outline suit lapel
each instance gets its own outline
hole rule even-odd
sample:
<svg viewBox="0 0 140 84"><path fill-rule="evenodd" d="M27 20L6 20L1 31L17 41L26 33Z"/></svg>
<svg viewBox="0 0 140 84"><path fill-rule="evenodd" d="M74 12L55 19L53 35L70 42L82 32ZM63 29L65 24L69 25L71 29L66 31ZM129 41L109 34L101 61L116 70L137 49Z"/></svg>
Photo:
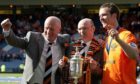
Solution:
<svg viewBox="0 0 140 84"><path fill-rule="evenodd" d="M39 56L41 56L41 54L42 54L45 42L45 40L42 34L40 34L40 36L36 39L38 39L39 49Z"/></svg>

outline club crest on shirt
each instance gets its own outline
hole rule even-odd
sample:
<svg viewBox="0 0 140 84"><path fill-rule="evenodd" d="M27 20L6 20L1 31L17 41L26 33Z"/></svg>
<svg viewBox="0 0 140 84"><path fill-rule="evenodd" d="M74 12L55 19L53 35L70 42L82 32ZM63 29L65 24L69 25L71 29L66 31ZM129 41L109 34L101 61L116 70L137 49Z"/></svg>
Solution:
<svg viewBox="0 0 140 84"><path fill-rule="evenodd" d="M133 42L131 42L130 45L131 47L136 48L138 46Z"/></svg>

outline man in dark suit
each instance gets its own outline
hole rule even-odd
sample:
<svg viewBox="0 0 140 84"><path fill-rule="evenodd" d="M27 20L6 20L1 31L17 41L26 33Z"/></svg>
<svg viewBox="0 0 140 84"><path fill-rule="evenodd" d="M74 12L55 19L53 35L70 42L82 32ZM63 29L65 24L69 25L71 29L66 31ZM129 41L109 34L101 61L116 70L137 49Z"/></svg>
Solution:
<svg viewBox="0 0 140 84"><path fill-rule="evenodd" d="M72 56L76 53L75 48L78 47L79 49L79 54L84 60L83 69L83 73L82 77L79 78L78 84L100 84L100 83L102 76L103 60L103 49L101 44L103 44L98 41L98 39L96 39L94 35L95 29L95 28L94 24L92 20L88 18L83 18L85 19L80 20L78 24L78 29L77 29L80 36L80 39L72 43L71 46L73 46L73 48L71 48L71 52ZM62 59L60 59L59 64L61 68L65 67L65 63L66 64L64 60ZM69 81L72 82L72 80Z"/></svg>
<svg viewBox="0 0 140 84"><path fill-rule="evenodd" d="M83 72L85 72L80 80L79 79L80 84L100 84L100 81L102 77L103 60L103 52L102 45L100 45L104 43L100 43L98 40L100 39L98 39L94 36L95 28L94 24L92 20L93 19L87 18L83 18L85 19L81 19L78 24L78 30L77 28L79 35L80 33L80 38L78 43L80 43L84 48L83 47L80 51L80 53L85 61L84 62L83 68Z"/></svg>
<svg viewBox="0 0 140 84"><path fill-rule="evenodd" d="M1 22L1 27L2 25L4 35L7 42L9 44L13 46L21 48L25 50L27 54L26 56L24 72L23 73L23 78L21 84L61 84L60 70L58 67L58 62L62 57L65 53L65 49L64 44L66 40L68 43L68 35L63 35L59 34L61 30L61 21L58 17L54 16L50 16L45 20L44 27L44 32L42 33L29 31L27 34L24 38L17 37L13 32L11 29L12 24L9 19L6 19ZM51 55L51 66L50 68L48 64L46 66L46 60L48 60ZM49 48L50 46L51 51L48 52ZM48 69L44 68L46 67L49 67ZM50 77L47 75L51 74ZM46 79L47 81L47 82L45 81ZM48 80L47 78L48 76Z"/></svg>

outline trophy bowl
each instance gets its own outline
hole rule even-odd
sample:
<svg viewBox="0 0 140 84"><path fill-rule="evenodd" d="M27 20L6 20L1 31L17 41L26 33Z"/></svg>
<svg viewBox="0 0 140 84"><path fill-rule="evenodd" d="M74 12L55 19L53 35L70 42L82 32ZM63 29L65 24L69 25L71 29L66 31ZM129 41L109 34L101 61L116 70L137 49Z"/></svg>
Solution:
<svg viewBox="0 0 140 84"><path fill-rule="evenodd" d="M73 79L74 77L74 80L75 84L79 83L78 82L78 78L80 78L81 77L83 72L82 73L83 65L83 59L79 57L81 56L78 55L74 55L70 60L70 75Z"/></svg>

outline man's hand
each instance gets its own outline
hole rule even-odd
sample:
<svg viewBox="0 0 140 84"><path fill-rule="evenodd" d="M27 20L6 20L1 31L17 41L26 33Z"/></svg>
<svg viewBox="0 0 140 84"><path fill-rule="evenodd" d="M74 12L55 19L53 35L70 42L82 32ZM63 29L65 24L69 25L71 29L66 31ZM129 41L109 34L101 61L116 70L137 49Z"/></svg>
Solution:
<svg viewBox="0 0 140 84"><path fill-rule="evenodd" d="M93 70L94 71L97 67L98 63L93 59L91 59L90 62L90 66L91 70Z"/></svg>
<svg viewBox="0 0 140 84"><path fill-rule="evenodd" d="M11 28L12 24L11 22L8 18L4 20L1 22L1 25L5 32L6 31L7 31Z"/></svg>
<svg viewBox="0 0 140 84"><path fill-rule="evenodd" d="M68 58L66 56L62 56L64 57L58 61L60 62L58 63L60 68L63 68L68 61Z"/></svg>
<svg viewBox="0 0 140 84"><path fill-rule="evenodd" d="M114 38L114 39L118 38L118 31L115 29L110 29L108 33L109 35L110 36Z"/></svg>

